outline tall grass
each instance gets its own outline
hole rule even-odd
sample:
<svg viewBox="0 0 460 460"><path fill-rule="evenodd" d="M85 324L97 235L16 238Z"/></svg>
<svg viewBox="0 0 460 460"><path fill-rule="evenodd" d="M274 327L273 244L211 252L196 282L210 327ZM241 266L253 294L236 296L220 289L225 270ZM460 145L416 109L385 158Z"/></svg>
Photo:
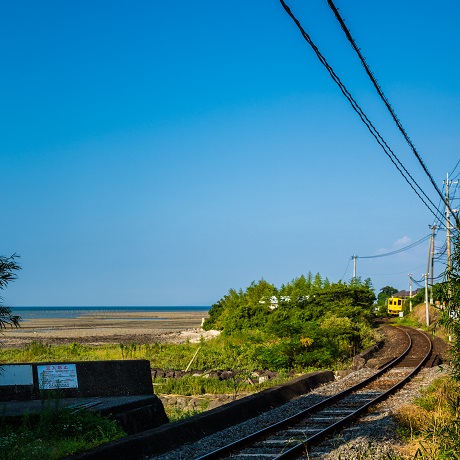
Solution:
<svg viewBox="0 0 460 460"><path fill-rule="evenodd" d="M449 377L444 377L438 379L424 391L423 395L412 403L403 407L395 414L398 422L400 435L411 443L413 453L417 458L429 460L460 459L460 383Z"/></svg>
<svg viewBox="0 0 460 460"><path fill-rule="evenodd" d="M226 338L220 337L210 341L204 341L199 344L192 343L178 344L161 344L157 343L147 344L109 344L94 346L75 343L68 345L57 345L53 346L42 342L34 342L19 348L3 348L0 352L0 364L27 362L103 360L142 359L149 360L153 368L185 370L199 347L200 349L192 363L191 369L195 370L218 369L235 369L243 371L250 371L259 370L265 367L255 352L258 347L266 347L268 353L275 353L270 349L271 343L263 343L263 337L248 334ZM316 370L317 368L308 368L296 369L299 371Z"/></svg>
<svg viewBox="0 0 460 460"><path fill-rule="evenodd" d="M169 378L154 378L155 392L159 394L174 394L187 396L211 394L226 394L251 393L286 382L290 377L286 374L281 374L276 378L259 383L252 380L249 372L237 372L233 378L225 380L203 376L196 376L186 375L180 378L175 379Z"/></svg>
<svg viewBox="0 0 460 460"><path fill-rule="evenodd" d="M43 460L54 460L95 447L99 445L119 438L126 435L116 422L103 417L98 414L82 410L74 412L69 409L55 410L56 401L47 401L44 410L39 414L31 414L25 413L19 422L8 419L0 416L0 460L22 460L26 459Z"/></svg>

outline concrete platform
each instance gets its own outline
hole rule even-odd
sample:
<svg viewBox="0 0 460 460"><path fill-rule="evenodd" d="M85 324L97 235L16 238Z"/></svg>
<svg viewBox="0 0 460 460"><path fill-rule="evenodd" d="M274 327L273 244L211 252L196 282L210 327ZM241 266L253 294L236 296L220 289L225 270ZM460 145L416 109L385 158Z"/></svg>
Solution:
<svg viewBox="0 0 460 460"><path fill-rule="evenodd" d="M20 401L5 401L0 403L0 409L4 418L20 418L24 413L33 414L39 414L45 410L57 410L65 408L76 411L81 410L89 410L118 421L125 431L129 434L133 434L142 431L160 426L168 421L164 408L159 398L155 395L138 395L132 396L90 397L36 400Z"/></svg>

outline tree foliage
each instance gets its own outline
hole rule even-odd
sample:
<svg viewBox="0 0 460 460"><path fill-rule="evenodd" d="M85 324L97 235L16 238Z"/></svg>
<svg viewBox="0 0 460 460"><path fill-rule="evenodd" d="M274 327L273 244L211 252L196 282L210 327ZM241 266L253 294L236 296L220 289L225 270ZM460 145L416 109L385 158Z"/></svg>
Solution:
<svg viewBox="0 0 460 460"><path fill-rule="evenodd" d="M381 288L379 293L377 297L377 301L378 305L383 306L387 305L386 304L387 299L393 295L394 294L398 292L399 291L395 288L391 286L386 286L382 288Z"/></svg>
<svg viewBox="0 0 460 460"><path fill-rule="evenodd" d="M441 317L438 323L445 327L448 332L453 336L453 341L451 350L453 371L453 376L456 380L460 380L460 237L458 231L452 239L452 243L451 268L447 267L443 275L444 282L439 284L439 289L436 296L443 306L441 310Z"/></svg>
<svg viewBox="0 0 460 460"><path fill-rule="evenodd" d="M255 345L255 359L267 367L289 369L294 367L323 366L351 356L364 346L368 346L373 336L369 321L372 313L375 296L371 288L370 279L363 282L355 279L349 283L333 283L317 274L313 276L309 273L284 284L278 289L263 279L253 283L244 291L231 291L210 308L209 317L204 324L205 329L218 329L228 336L256 331L264 335L265 340Z"/></svg>
<svg viewBox="0 0 460 460"><path fill-rule="evenodd" d="M14 281L17 277L16 272L20 270L21 268L17 262L19 256L15 254L9 257L0 256L0 289L5 289L9 282ZM3 305L3 297L0 295L0 329L3 329L9 326L19 327L20 317L12 314L11 308Z"/></svg>

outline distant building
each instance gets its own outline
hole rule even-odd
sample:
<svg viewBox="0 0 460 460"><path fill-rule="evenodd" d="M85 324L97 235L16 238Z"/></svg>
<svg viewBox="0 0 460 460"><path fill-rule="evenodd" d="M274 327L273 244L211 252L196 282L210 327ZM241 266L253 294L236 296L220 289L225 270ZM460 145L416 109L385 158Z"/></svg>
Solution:
<svg viewBox="0 0 460 460"><path fill-rule="evenodd" d="M401 290L391 296L392 297L405 298L409 298L410 296L410 291L405 290ZM419 289L412 291L412 297L416 295L419 291Z"/></svg>

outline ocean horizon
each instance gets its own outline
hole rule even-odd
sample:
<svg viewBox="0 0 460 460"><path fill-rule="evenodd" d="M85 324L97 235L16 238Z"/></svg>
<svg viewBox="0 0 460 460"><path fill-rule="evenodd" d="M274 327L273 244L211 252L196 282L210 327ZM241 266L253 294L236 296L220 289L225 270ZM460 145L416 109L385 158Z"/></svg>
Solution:
<svg viewBox="0 0 460 460"><path fill-rule="evenodd" d="M100 312L102 313L113 312L132 312L139 312L143 313L152 312L188 312L209 311L210 306L17 306L11 308L13 315L18 315L24 320L46 318L60 318L64 319L71 318L75 318Z"/></svg>

